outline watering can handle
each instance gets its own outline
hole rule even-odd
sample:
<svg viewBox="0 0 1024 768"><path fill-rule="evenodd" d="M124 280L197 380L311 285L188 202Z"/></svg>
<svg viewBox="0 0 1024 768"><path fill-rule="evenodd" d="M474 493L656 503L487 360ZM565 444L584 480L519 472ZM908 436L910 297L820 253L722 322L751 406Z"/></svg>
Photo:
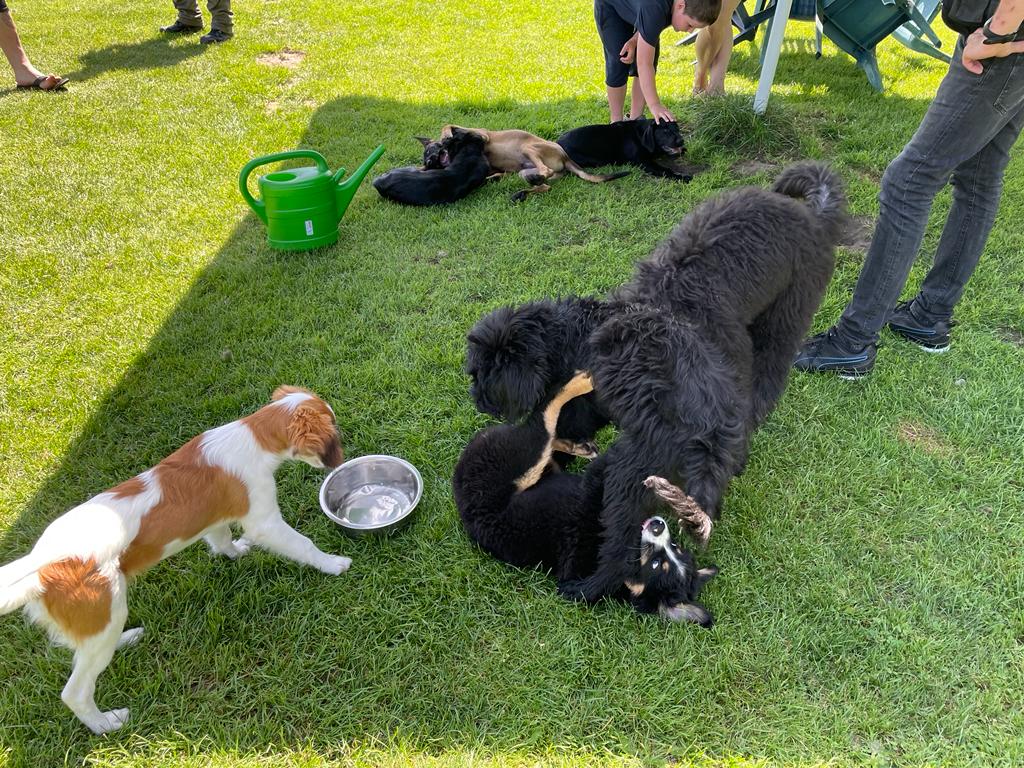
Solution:
<svg viewBox="0 0 1024 768"><path fill-rule="evenodd" d="M243 198L258 216L266 223L265 204L260 200L255 199L248 190L248 178L254 169L260 166L279 161L298 158L308 158L314 160L319 171L324 172L329 172L326 160L321 154L313 150L290 150L253 159L242 168L239 178L239 189Z"/></svg>

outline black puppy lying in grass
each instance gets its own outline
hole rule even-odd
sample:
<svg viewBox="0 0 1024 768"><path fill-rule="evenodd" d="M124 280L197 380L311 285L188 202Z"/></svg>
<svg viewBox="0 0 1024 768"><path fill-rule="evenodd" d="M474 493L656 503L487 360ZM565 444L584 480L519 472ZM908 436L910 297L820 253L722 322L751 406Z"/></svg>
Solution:
<svg viewBox="0 0 1024 768"><path fill-rule="evenodd" d="M414 166L396 168L374 179L373 186L385 198L407 205L425 206L451 203L461 199L484 184L491 172L484 150L484 140L475 134L459 130L438 144L434 151L443 157L445 162L436 168L422 168Z"/></svg>
<svg viewBox="0 0 1024 768"><path fill-rule="evenodd" d="M586 577L597 568L602 526L599 521L603 496L601 463L583 476L559 471L552 458L555 452L592 457L595 453L590 443L569 443L554 436L561 406L573 398L593 391L590 376L578 372L544 408L520 425L503 424L487 428L478 433L465 448L456 467L453 479L454 498L466 531L481 548L502 561L524 568L539 566L552 572L560 584ZM638 612L659 614L673 621L691 621L706 627L714 622L710 612L695 600L704 584L718 573L714 566L697 570L692 554L673 542L665 519L654 515L637 526L630 548L636 567L613 596L631 603ZM652 477L644 483L705 539L710 531L710 520L689 497L666 480Z"/></svg>
<svg viewBox="0 0 1024 768"><path fill-rule="evenodd" d="M690 181L694 175L692 169L674 168L660 162L683 156L685 145L677 122L664 121L657 123L651 119L639 119L607 124L588 125L568 131L556 140L575 163L586 168L591 168L617 164L632 164L655 176Z"/></svg>

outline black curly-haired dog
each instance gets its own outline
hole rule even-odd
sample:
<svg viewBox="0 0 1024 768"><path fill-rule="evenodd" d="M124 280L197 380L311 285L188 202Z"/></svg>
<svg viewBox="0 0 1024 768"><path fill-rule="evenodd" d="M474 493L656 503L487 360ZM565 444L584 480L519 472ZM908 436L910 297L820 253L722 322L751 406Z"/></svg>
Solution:
<svg viewBox="0 0 1024 768"><path fill-rule="evenodd" d="M685 153L685 144L677 122L669 121L656 122L648 118L584 126L568 131L555 139L574 162L585 168L593 168L616 164L632 164L640 167L649 174L660 177L691 181L694 171L662 164Z"/></svg>
<svg viewBox="0 0 1024 768"><path fill-rule="evenodd" d="M541 409L577 370L588 369L595 381L595 393L568 404L559 418L557 434L565 439L582 440L610 419L620 428L618 440L587 469L603 473L602 539L598 567L588 578L561 586L566 597L595 600L611 593L635 572L635 564L627 556L634 526L650 515L655 499L639 481L654 474L682 487L714 519L729 480L745 466L750 435L774 407L785 386L791 362L810 324L834 269L834 248L846 223L845 197L840 179L824 164L800 163L785 169L770 190L746 186L710 199L691 212L649 258L637 264L633 279L605 300L581 299L544 300L497 310L483 317L469 333L466 369L472 379L471 392L480 410L514 420Z"/></svg>
<svg viewBox="0 0 1024 768"><path fill-rule="evenodd" d="M470 132L458 131L442 142L437 142L433 150L438 156L444 158L444 164L436 168L408 166L393 169L374 179L372 184L382 197L405 205L424 206L447 204L461 199L484 184L491 172L489 164L484 153L484 140Z"/></svg>
<svg viewBox="0 0 1024 768"><path fill-rule="evenodd" d="M466 533L484 550L503 561L519 567L541 567L552 572L560 585L589 575L597 567L601 533L600 515L603 497L599 472L583 476L559 471L551 460L556 451L592 457L591 447L556 438L555 428L559 409L570 400L591 390L592 384L588 375L576 374L539 413L533 414L521 425L502 424L481 430L465 448L454 471L453 492ZM635 576L619 584L613 596L629 602L638 612L659 614L671 620L686 620L710 627L713 616L696 599L704 584L718 573L716 567L697 569L692 554L673 541L664 518L654 516L639 522L629 535L630 555L639 565ZM644 481L685 521L699 530L706 527L706 516L677 488L658 477Z"/></svg>

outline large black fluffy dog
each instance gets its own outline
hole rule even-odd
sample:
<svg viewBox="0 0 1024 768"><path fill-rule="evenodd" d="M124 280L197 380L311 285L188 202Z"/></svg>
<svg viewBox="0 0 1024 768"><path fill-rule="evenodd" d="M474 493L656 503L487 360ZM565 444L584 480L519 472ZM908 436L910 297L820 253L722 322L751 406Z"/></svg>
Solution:
<svg viewBox="0 0 1024 768"><path fill-rule="evenodd" d="M406 205L425 206L451 203L461 199L484 184L491 172L490 167L484 153L484 140L470 132L458 131L442 142L438 142L435 152L444 157L445 163L439 168L421 168L413 166L396 168L374 179L373 186L383 197Z"/></svg>
<svg viewBox="0 0 1024 768"><path fill-rule="evenodd" d="M556 438L555 429L559 410L565 402L592 389L589 377L579 373L539 413L533 414L521 425L502 424L481 430L468 444L457 463L453 479L454 495L466 533L483 549L499 559L519 567L541 567L552 572L561 586L591 574L597 566L600 543L602 494L600 474L591 472L584 477L560 471L550 462L555 451L581 452L578 447ZM628 534L630 555L638 564L636 576L619 584L613 596L630 602L641 613L657 613L672 620L686 620L710 627L713 617L696 599L703 585L718 572L716 567L697 569L691 554L673 541L664 518L655 516L639 522ZM649 478L648 485L689 523L700 525L702 513L683 494L660 478Z"/></svg>
<svg viewBox="0 0 1024 768"><path fill-rule="evenodd" d="M692 171L668 166L662 163L682 156L685 151L685 145L677 122L666 121L656 122L652 119L645 118L606 124L588 125L568 131L556 140L574 162L586 169L616 164L632 164L640 167L651 175L688 181L692 178Z"/></svg>
<svg viewBox="0 0 1024 768"><path fill-rule="evenodd" d="M637 264L633 279L606 300L578 299L546 300L498 310L482 318L470 332L466 368L473 381L471 392L480 410L514 420L539 409L580 369L591 371L596 393L568 404L557 425L558 437L586 440L589 431L611 419L620 429L619 439L587 471L603 473L602 542L598 565L590 577L562 587L567 596L595 600L609 594L634 574L635 564L627 557L633 529L650 514L655 499L639 481L654 474L682 487L711 517L717 517L728 481L745 466L749 437L774 406L784 388L792 360L820 302L834 267L834 249L847 218L841 181L824 165L804 162L784 170L770 190L748 187L728 192L696 207L648 259Z"/></svg>

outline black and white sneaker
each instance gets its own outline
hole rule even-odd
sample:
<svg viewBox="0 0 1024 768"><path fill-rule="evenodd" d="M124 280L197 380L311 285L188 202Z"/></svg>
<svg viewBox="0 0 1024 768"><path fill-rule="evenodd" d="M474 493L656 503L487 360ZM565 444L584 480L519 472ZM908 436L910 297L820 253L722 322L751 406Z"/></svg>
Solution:
<svg viewBox="0 0 1024 768"><path fill-rule="evenodd" d="M950 328L955 324L951 319L939 320L928 317L914 300L899 302L889 317L888 324L889 329L898 336L914 344L927 353L944 353L950 349Z"/></svg>
<svg viewBox="0 0 1024 768"><path fill-rule="evenodd" d="M847 380L857 380L869 374L873 368L877 352L877 344L873 343L862 346L852 345L841 337L833 326L824 332L808 338L794 360L793 367L800 371L838 374L840 378Z"/></svg>

